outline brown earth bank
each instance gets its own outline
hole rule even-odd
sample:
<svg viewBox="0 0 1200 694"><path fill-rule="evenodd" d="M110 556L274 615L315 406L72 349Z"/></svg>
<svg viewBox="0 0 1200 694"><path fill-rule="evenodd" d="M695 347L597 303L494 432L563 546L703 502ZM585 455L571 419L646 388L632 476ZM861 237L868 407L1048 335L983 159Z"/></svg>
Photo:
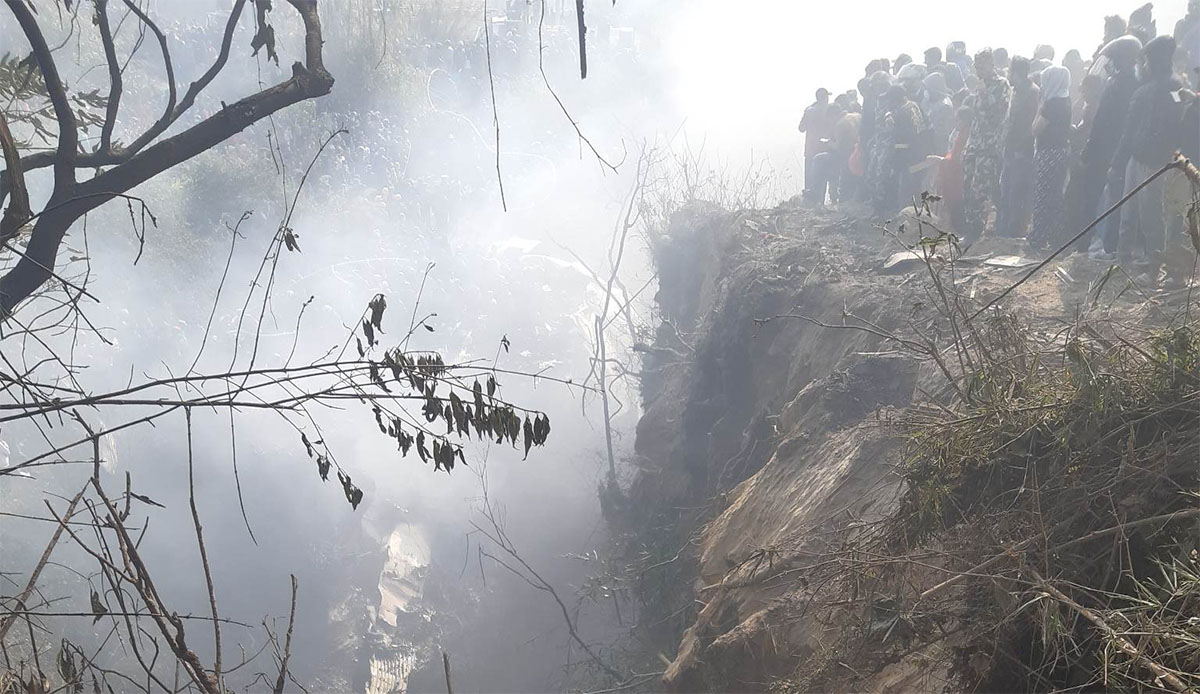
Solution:
<svg viewBox="0 0 1200 694"><path fill-rule="evenodd" d="M1197 657L1196 624L1167 618L1197 606L1200 583L1188 583L1197 541L1197 375L1190 289L1159 290L1118 269L1075 254L1050 263L997 305L972 315L1038 262L1021 240L988 238L963 252L936 231L936 218L919 204L886 225L790 202L769 210L727 212L697 204L681 210L654 244L661 322L653 345L643 345L643 417L636 432L636 475L609 521L631 539L625 551L642 562L636 578L647 642L667 666L661 684L669 691L787 691L1036 690L1196 686L1195 675L1179 676ZM1155 648L1136 635L1156 621L1134 604L1139 591L1153 593L1163 631ZM1150 587L1165 572L1186 591ZM1175 336L1175 348L1163 347L1164 329Z"/></svg>

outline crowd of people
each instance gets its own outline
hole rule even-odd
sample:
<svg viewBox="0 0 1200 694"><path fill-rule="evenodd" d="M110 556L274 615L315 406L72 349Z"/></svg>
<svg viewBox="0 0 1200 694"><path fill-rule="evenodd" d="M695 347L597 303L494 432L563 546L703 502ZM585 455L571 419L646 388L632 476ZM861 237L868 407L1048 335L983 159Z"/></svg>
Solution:
<svg viewBox="0 0 1200 694"><path fill-rule="evenodd" d="M1187 14L1170 33L1159 34L1149 3L1128 17L1106 17L1103 40L1089 61L1072 49L1057 62L1053 46L1038 45L1030 57L1011 55L1003 48L986 48L970 56L963 41L925 50L923 64L907 56L870 61L856 89L835 95L822 88L803 115L805 200L811 204L857 202L868 205L875 217L885 219L926 190L938 197L938 214L964 247L986 235L1026 239L1034 250L1055 250L1180 153L1200 162L1200 0L1189 0ZM1171 264L1170 250L1182 241L1191 188L1185 177L1171 173L1148 185L1073 250L1088 252L1092 258L1136 266L1157 282L1166 263L1167 281L1180 282L1188 277Z"/></svg>

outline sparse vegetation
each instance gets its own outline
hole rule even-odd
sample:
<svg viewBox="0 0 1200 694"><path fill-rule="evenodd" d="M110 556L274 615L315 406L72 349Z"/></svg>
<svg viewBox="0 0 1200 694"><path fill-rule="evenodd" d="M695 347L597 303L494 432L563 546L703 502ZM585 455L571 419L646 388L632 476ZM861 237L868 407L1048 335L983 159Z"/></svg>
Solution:
<svg viewBox="0 0 1200 694"><path fill-rule="evenodd" d="M905 245L921 254L929 280L925 298L903 335L850 321L856 329L870 330L936 368L943 388L897 423L907 441L899 474L904 486L898 510L890 520L854 542L836 570L838 584L859 608L831 652L841 655L804 664L792 679L818 688L873 672L916 651L937 652L957 688L988 691L1053 691L1078 687L1188 691L1200 684L1195 608L1200 507L1200 328L1190 291L1167 306L1137 295L1136 283L1113 280L1114 267L1092 284L1075 318L1061 322L1019 302L972 315L981 302L964 294L956 240L932 223L926 198L900 227L897 239L915 227L919 240ZM1200 205L1200 181L1189 167L1197 201ZM1131 293L1138 303L1118 301Z"/></svg>

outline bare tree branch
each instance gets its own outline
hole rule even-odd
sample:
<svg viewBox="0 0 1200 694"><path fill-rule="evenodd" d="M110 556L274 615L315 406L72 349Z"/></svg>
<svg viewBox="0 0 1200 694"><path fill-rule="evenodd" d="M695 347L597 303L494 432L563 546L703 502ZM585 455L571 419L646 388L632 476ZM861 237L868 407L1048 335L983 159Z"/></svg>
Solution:
<svg viewBox="0 0 1200 694"><path fill-rule="evenodd" d="M130 149L137 153L110 169L81 184L75 183L77 125L43 36L30 11L20 0L6 0L29 38L52 98L60 127L59 149L55 156L56 180L49 202L35 223L25 255L0 280L0 317L9 316L14 308L52 277L52 271L64 234L77 219L122 193L215 146L270 115L299 102L328 94L335 80L324 68L321 52L321 30L316 0L288 0L301 16L305 27L305 62L293 64L291 78L227 106L192 127L137 152L142 140L153 139L183 112L177 107L171 110ZM235 5L221 53L213 68L189 88L185 103L203 88L223 65L227 44L241 4ZM161 40L166 68L173 81L165 39L152 23L148 24ZM150 18L139 13L145 23Z"/></svg>
<svg viewBox="0 0 1200 694"><path fill-rule="evenodd" d="M168 100L161 118L143 137L147 136L151 139L161 133L177 116L175 111L177 96L177 89L172 62L166 36L156 23L132 0L123 0L129 9L155 36L159 44L164 66L164 77L168 90Z"/></svg>
<svg viewBox="0 0 1200 694"><path fill-rule="evenodd" d="M0 142L6 167L2 179L13 196L0 221L0 244L5 244L17 235L20 229L32 216L28 193L18 151L4 114L0 111Z"/></svg>
<svg viewBox="0 0 1200 694"><path fill-rule="evenodd" d="M73 184L76 180L74 162L78 147L78 129L77 119L69 104L68 98L51 51L29 5L21 0L4 0L18 22L32 49L34 58L41 73L51 101L59 127L57 149L54 159L56 189Z"/></svg>
<svg viewBox="0 0 1200 694"><path fill-rule="evenodd" d="M195 500L194 459L193 453L191 412L190 408L185 408L188 464L188 481L189 505L201 560L209 602L214 633L215 651L213 673L214 680L219 684L221 679L222 665L222 648L220 622L213 579L203 535L203 531Z"/></svg>
<svg viewBox="0 0 1200 694"><path fill-rule="evenodd" d="M111 149L112 139L123 91L122 69L116 53L115 43L108 14L108 0L96 0L95 13L109 74L110 88L107 100L105 120L102 126L99 151L107 151Z"/></svg>
<svg viewBox="0 0 1200 694"><path fill-rule="evenodd" d="M0 642L2 642L12 624L16 619L21 610L25 610L26 602L33 593L41 574L60 538L65 526L61 523L56 528L39 561L31 573L25 588L15 599L13 608L0 620ZM63 517L63 523L71 517L86 488L86 486L72 498Z"/></svg>

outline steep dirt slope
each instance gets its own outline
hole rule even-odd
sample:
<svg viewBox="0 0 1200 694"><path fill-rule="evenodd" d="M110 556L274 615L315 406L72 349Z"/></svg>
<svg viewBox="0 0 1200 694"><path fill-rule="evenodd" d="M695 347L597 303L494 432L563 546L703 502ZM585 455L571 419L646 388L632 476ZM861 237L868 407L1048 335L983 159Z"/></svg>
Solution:
<svg viewBox="0 0 1200 694"><path fill-rule="evenodd" d="M879 259L890 250L881 232L851 218L785 206L764 212L727 214L694 207L677 216L657 255L661 289L658 299L665 321L646 364L645 415L638 429L637 449L640 472L630 496L641 507L706 508L706 514L678 517L679 522L696 525L696 597L703 602L663 680L672 689L761 688L813 647L807 635L815 631L800 607L805 586L788 578L837 539L886 515L897 497L897 483L888 465L895 444L887 423L889 409L909 405L918 382L916 363L888 350L881 338L865 330L821 327L813 323L895 326L911 307L898 277L879 273Z"/></svg>
<svg viewBox="0 0 1200 694"><path fill-rule="evenodd" d="M894 238L867 222L833 212L807 210L789 202L772 210L728 213L696 205L679 213L656 247L662 319L654 346L646 346L643 392L645 414L637 430L637 475L628 496L640 527L673 527L675 547L659 547L660 561L692 589L657 585L642 599L676 630L663 641L669 665L662 680L669 691L786 689L798 663L834 658L828 637L850 622L863 623L862 604L851 598L813 600L834 568L846 568L849 543L894 514L903 489L896 469L902 441L894 420L943 382L930 361L919 363L881 334L905 330L929 300L926 269L921 262L884 266L901 247ZM1073 279L1070 262L1064 272L1047 271L1023 287L1013 300L1036 303L1041 314L1057 315L1087 291L1088 282ZM963 264L961 281L973 291L994 293L1021 275L1021 267L1005 267L1014 248L979 246ZM854 679L856 689L928 688L948 674L902 665L881 668L876 676ZM875 601L865 622L894 626L885 602Z"/></svg>

